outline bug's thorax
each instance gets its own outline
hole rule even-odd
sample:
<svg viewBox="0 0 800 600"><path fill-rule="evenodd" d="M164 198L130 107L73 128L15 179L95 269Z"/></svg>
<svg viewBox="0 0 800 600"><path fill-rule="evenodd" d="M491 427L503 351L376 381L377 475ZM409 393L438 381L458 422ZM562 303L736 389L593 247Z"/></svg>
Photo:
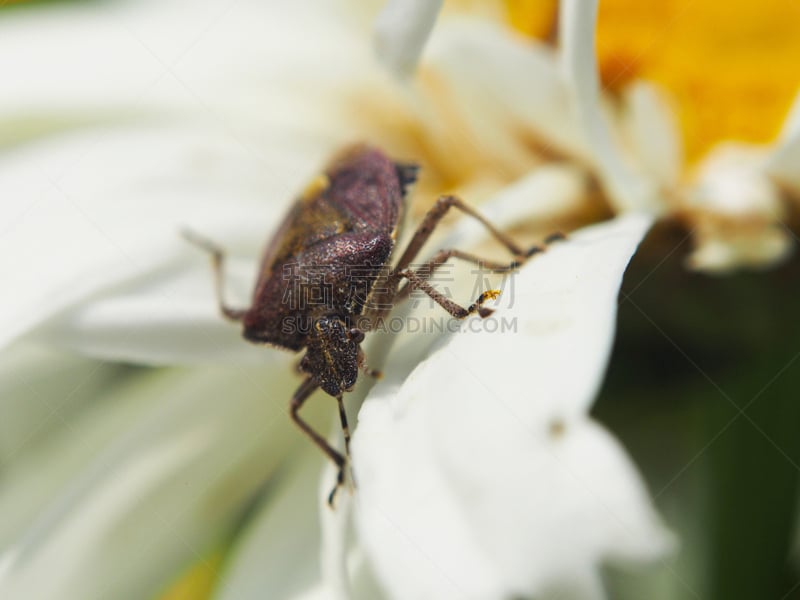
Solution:
<svg viewBox="0 0 800 600"><path fill-rule="evenodd" d="M312 343L309 325L325 315L338 315L347 320L362 314L372 294L375 283L389 267L404 207L405 190L416 176L416 166L395 163L379 150L365 146L355 146L340 154L322 174L314 179L296 201L266 249L251 306L243 320L245 337L252 341L265 342L297 351Z"/></svg>

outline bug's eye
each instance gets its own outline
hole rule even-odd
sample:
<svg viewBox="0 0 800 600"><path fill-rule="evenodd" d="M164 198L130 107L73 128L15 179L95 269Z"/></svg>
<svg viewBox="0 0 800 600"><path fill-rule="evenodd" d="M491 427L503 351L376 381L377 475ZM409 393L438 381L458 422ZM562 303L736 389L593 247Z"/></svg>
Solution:
<svg viewBox="0 0 800 600"><path fill-rule="evenodd" d="M359 344L364 340L365 336L364 332L356 328L352 328L349 332L349 336L350 340L354 343Z"/></svg>

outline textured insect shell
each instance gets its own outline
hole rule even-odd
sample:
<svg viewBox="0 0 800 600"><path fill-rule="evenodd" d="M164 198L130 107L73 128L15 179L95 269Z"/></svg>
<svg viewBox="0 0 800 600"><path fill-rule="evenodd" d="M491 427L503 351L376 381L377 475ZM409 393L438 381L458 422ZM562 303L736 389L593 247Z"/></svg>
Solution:
<svg viewBox="0 0 800 600"><path fill-rule="evenodd" d="M331 314L347 319L360 314L377 276L389 261L394 247L397 228L403 214L405 185L411 181L407 167L395 163L379 150L365 145L357 145L349 148L337 156L322 175L316 179L295 203L265 251L251 306L244 318L244 337L252 341L264 342L297 351L306 346L309 329L315 318Z"/></svg>
<svg viewBox="0 0 800 600"><path fill-rule="evenodd" d="M311 376L323 391L330 395L335 397L345 391L349 391L355 384L358 376L359 368L358 350L359 342L350 338L348 326L336 317L330 318L324 317L314 323L314 329L308 337L307 351L300 363L300 369Z"/></svg>

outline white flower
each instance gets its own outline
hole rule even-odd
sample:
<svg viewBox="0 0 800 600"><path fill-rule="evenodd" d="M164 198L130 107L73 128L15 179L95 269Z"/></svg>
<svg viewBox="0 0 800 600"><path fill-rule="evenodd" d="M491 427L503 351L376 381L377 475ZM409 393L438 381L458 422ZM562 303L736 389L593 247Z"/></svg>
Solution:
<svg viewBox="0 0 800 600"><path fill-rule="evenodd" d="M771 147L754 147L732 142L718 144L704 158L689 177L685 177L680 136L669 103L661 90L644 81L636 81L624 90L613 109L600 102L595 50L596 1L568 0L564 3L561 35L564 40L566 76L572 82L573 98L601 182L615 211L642 210L681 220L694 235L695 249L687 264L693 269L721 272L744 266L769 266L786 257L794 245L794 236L784 222L789 204L800 192L800 132L797 124L800 105L799 94L779 140Z"/></svg>
<svg viewBox="0 0 800 600"><path fill-rule="evenodd" d="M393 598L481 598L534 597L572 585L599 590L599 562L609 558L641 559L661 556L669 546L669 536L661 529L633 467L611 436L586 415L602 379L613 333L618 287L628 259L650 222L647 218L631 217L580 231L525 267L515 282L513 307L501 306L501 314L518 328L503 335L462 331L448 337L403 381L391 378L375 387L359 415L359 428L353 442L353 461L359 488L355 500L355 522L378 572Z"/></svg>
<svg viewBox="0 0 800 600"><path fill-rule="evenodd" d="M415 88L393 81L371 60L370 18L347 3L218 3L201 8L176 1L49 8L20 12L0 25L0 60L28 56L25 73L3 91L0 120L10 126L0 164L2 194L1 274L6 290L0 328L5 345L0 400L9 436L4 438L0 498L0 597L151 597L188 565L202 560L236 533L214 594L220 598L353 596L372 599L380 588L388 597L503 597L509 593L542 594L574 585L588 596L601 594L597 568L606 558L653 559L671 546L632 465L611 435L586 414L602 378L613 334L616 296L622 273L651 219L635 214L576 233L524 267L496 314L519 320L517 334L496 335L462 332L444 337L429 354L423 336L401 335L385 367L387 378L367 398L353 444L356 494L343 494L335 513L321 501L330 488L330 473L317 482L322 457L293 427L284 412L295 385L290 356L249 345L216 314L206 261L176 235L182 225L203 232L245 260L233 261L231 302L246 303L264 233L275 227L292 196L333 149L357 137L373 138L399 156L418 157L430 168L416 195L427 208L434 190L458 189L473 199L496 198L484 211L504 228L537 216L549 226L585 213L589 182L576 164L543 166L552 150L570 157L593 157L570 111L552 50L528 45L495 23L460 17L443 22L429 42ZM406 74L423 44L432 14L403 31L381 22L384 57ZM462 248L477 245L475 230L467 224L451 236ZM194 365L170 369L113 366L108 360L145 365ZM348 512L357 525L352 551L347 548ZM45 39L63 53L41 53Z"/></svg>

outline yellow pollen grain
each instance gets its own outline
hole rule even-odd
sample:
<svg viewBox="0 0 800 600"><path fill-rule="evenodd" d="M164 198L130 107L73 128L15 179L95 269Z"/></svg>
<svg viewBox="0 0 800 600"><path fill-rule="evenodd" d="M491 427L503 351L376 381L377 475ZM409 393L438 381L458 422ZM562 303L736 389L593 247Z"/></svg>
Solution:
<svg viewBox="0 0 800 600"><path fill-rule="evenodd" d="M501 292L500 290L493 289L495 290L489 290L485 291L482 295L484 300L494 300L496 299L500 296Z"/></svg>

